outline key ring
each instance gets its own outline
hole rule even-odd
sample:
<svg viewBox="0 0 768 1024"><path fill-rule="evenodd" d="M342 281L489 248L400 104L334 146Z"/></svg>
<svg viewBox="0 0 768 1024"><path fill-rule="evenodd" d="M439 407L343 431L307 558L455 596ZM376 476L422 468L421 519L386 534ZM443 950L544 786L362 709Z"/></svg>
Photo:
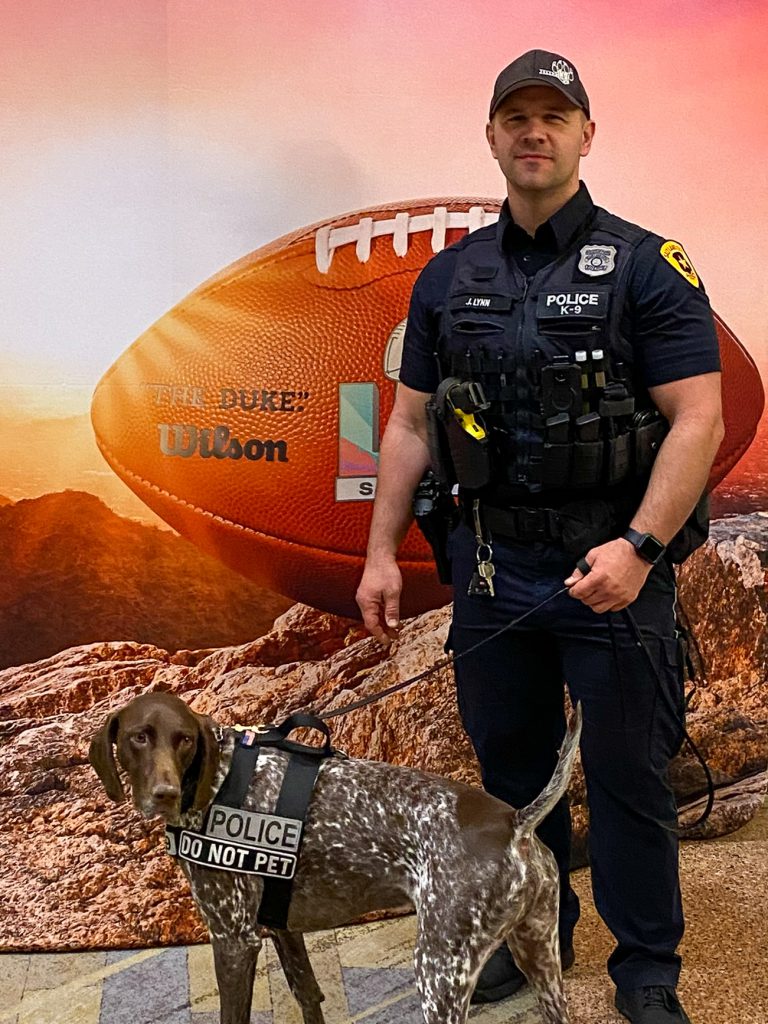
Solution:
<svg viewBox="0 0 768 1024"><path fill-rule="evenodd" d="M491 544L487 542L482 542L478 544L476 554L476 560L478 564L482 562L490 562L493 558L493 550ZM483 550L487 550L487 557L481 557L481 553Z"/></svg>

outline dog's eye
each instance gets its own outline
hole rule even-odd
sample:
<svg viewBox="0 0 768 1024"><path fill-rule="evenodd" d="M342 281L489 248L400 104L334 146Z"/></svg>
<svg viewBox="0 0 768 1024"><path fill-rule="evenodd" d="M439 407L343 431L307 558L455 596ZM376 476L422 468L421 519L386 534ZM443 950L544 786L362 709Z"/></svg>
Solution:
<svg viewBox="0 0 768 1024"><path fill-rule="evenodd" d="M182 735L179 740L179 745L183 747L187 747L193 744L193 738L188 735Z"/></svg>
<svg viewBox="0 0 768 1024"><path fill-rule="evenodd" d="M147 734L143 732L132 734L131 738L132 742L137 745L142 746L146 744L148 739Z"/></svg>

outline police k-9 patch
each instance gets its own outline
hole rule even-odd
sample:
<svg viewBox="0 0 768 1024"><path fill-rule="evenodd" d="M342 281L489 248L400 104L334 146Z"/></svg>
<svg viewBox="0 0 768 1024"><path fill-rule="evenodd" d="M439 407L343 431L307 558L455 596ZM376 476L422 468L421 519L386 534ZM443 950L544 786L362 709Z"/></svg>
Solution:
<svg viewBox="0 0 768 1024"><path fill-rule="evenodd" d="M537 320L542 321L572 319L595 321L604 320L608 309L608 291L598 286L588 286L580 288L578 286L566 291L542 293L537 297Z"/></svg>
<svg viewBox="0 0 768 1024"><path fill-rule="evenodd" d="M616 247L609 245L586 245L581 248L578 270L588 276L593 277L606 275L614 271L615 267Z"/></svg>
<svg viewBox="0 0 768 1024"><path fill-rule="evenodd" d="M672 266L693 286L698 288L700 284L698 276L683 247L677 241L669 240L663 243L660 249L660 253L665 260Z"/></svg>

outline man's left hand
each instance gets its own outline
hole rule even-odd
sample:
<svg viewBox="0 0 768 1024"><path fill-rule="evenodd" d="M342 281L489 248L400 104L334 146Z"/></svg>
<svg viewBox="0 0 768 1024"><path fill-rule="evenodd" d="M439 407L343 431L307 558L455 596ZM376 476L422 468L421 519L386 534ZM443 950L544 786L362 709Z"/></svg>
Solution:
<svg viewBox="0 0 768 1024"><path fill-rule="evenodd" d="M585 576L577 568L564 582L569 588L570 595L586 604L595 612L620 611L635 601L650 572L652 566L640 557L628 541L619 538L593 548L584 556L591 568L589 574Z"/></svg>

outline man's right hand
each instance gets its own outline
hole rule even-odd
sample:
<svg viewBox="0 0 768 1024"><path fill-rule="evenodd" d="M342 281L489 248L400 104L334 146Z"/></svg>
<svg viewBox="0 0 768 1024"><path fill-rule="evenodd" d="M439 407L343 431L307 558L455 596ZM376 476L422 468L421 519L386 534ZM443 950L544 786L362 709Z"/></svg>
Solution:
<svg viewBox="0 0 768 1024"><path fill-rule="evenodd" d="M385 558L373 560L369 558L366 562L364 572L356 594L356 601L361 611L366 628L382 645L387 645L399 635L399 609L402 580L401 572L394 558Z"/></svg>
<svg viewBox="0 0 768 1024"><path fill-rule="evenodd" d="M396 560L396 553L407 532L413 517L411 505L413 494L429 463L425 402L428 395L398 384L394 405L381 443L376 492L364 572L356 596L366 627L380 643L387 645L398 636L402 576Z"/></svg>

